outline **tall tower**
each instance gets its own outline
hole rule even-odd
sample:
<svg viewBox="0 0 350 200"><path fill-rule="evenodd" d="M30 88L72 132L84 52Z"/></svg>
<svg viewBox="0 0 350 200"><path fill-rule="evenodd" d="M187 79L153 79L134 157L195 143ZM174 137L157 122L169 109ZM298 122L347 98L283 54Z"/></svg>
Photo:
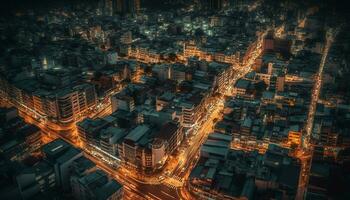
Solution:
<svg viewBox="0 0 350 200"><path fill-rule="evenodd" d="M137 14L140 10L140 0L115 0L116 2L116 13L121 14Z"/></svg>
<svg viewBox="0 0 350 200"><path fill-rule="evenodd" d="M136 14L139 13L141 7L141 3L140 0L130 0L133 1L133 7L132 5L133 8L132 10L134 14L135 12Z"/></svg>
<svg viewBox="0 0 350 200"><path fill-rule="evenodd" d="M115 1L116 5L116 8L115 12L119 14L125 13L123 12L126 10L125 5L125 1L127 0L115 0L116 2Z"/></svg>
<svg viewBox="0 0 350 200"><path fill-rule="evenodd" d="M200 0L200 6L202 10L205 10L210 12L211 11L215 11L220 10L222 9L224 4L224 0Z"/></svg>
<svg viewBox="0 0 350 200"><path fill-rule="evenodd" d="M135 14L139 13L141 5L141 0L100 0L98 5L100 10L103 15L111 16L115 14L119 14L123 15L128 14Z"/></svg>
<svg viewBox="0 0 350 200"><path fill-rule="evenodd" d="M103 15L112 16L113 14L113 0L101 0L100 3L101 11Z"/></svg>

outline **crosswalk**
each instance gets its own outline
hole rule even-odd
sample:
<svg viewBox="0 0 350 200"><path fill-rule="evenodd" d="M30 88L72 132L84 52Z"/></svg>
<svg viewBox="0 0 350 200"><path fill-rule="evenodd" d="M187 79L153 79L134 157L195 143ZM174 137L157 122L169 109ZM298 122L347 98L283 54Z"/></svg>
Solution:
<svg viewBox="0 0 350 200"><path fill-rule="evenodd" d="M178 176L173 176L169 177L166 179L165 180L163 183L167 186L173 189L176 189L183 186L184 182L183 183L183 178L182 178Z"/></svg>
<svg viewBox="0 0 350 200"><path fill-rule="evenodd" d="M177 180L181 182L183 182L183 178L179 177L175 175L173 176L172 177L172 178Z"/></svg>
<svg viewBox="0 0 350 200"><path fill-rule="evenodd" d="M177 188L177 187L169 183L166 183L165 181L164 185L168 187L176 190Z"/></svg>

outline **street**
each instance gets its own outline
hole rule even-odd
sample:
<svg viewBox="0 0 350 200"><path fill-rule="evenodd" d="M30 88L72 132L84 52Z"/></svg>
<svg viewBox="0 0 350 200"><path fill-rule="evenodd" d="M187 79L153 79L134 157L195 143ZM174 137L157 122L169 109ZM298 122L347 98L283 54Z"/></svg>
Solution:
<svg viewBox="0 0 350 200"><path fill-rule="evenodd" d="M205 142L207 137L213 130L215 123L221 119L224 106L224 99L225 95L230 96L232 87L236 81L243 77L251 71L251 66L257 57L261 55L262 39L264 37L260 37L255 50L251 54L245 65L238 65L235 69L235 73L226 87L219 93L224 94L220 97L216 97L215 102L208 110L204 118L198 126L198 128L189 141L189 146L176 157L172 158L178 161L171 171L166 174L164 169L161 174L164 178L160 180L158 175L152 178L153 182L146 182L138 179L138 174L127 169L122 166L116 169L100 159L91 155L84 149L86 157L90 159L100 168L109 174L119 182L124 185L124 191L125 199L155 199L159 200L164 199L192 199L184 184L189 175L199 158L199 153L201 145ZM61 138L78 148L82 148L78 138L75 123L72 123L67 126L62 126L49 120L36 117L29 112L18 105L20 115L24 118L27 123L35 124L41 129L44 134L43 141L46 143L57 138ZM94 112L88 115L94 118L109 115L111 112L111 102L104 101ZM110 95L115 94L114 90Z"/></svg>
<svg viewBox="0 0 350 200"><path fill-rule="evenodd" d="M311 95L311 99L307 121L306 121L304 134L302 138L302 148L301 152L297 156L301 161L301 172L299 181L299 185L297 195L297 199L302 199L305 194L306 189L309 176L309 172L311 167L312 159L313 148L310 143L314 121L315 113L319 99L320 94L322 85L322 78L324 67L329 51L329 50L336 35L339 30L338 29L333 32L330 28L326 35L326 42L321 59L319 68Z"/></svg>

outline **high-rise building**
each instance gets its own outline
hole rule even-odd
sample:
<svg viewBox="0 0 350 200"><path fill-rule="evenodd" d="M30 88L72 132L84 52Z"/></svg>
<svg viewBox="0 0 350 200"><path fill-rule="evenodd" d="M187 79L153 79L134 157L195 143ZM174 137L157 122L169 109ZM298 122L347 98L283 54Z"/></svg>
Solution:
<svg viewBox="0 0 350 200"><path fill-rule="evenodd" d="M278 76L276 80L276 91L281 92L285 91L284 90L285 80L285 76Z"/></svg>
<svg viewBox="0 0 350 200"><path fill-rule="evenodd" d="M118 94L111 97L112 105L112 112L116 111L117 110L123 110L131 112L134 111L135 107L134 99L132 97L124 95L118 95Z"/></svg>
<svg viewBox="0 0 350 200"><path fill-rule="evenodd" d="M155 138L164 142L165 144L165 149L168 154L172 154L178 146L182 141L184 136L183 129L180 125L179 123L169 122L165 124L164 124L159 131L155 136Z"/></svg>
<svg viewBox="0 0 350 200"><path fill-rule="evenodd" d="M242 9L244 5L248 3L248 1L244 0L228 0L228 5L229 3L230 7L238 9Z"/></svg>
<svg viewBox="0 0 350 200"><path fill-rule="evenodd" d="M132 43L132 32L130 31L128 31L126 32L121 35L120 42L123 44L128 44Z"/></svg>
<svg viewBox="0 0 350 200"><path fill-rule="evenodd" d="M115 0L100 0L98 5L99 11L100 9L100 14L104 15L111 16L113 15L114 1Z"/></svg>
<svg viewBox="0 0 350 200"><path fill-rule="evenodd" d="M111 16L115 14L123 14L121 15L128 14L135 14L139 12L140 10L140 0L101 0L99 4L99 7L103 15Z"/></svg>
<svg viewBox="0 0 350 200"><path fill-rule="evenodd" d="M147 125L140 125L135 128L131 130L125 138L122 144L118 150L122 161L126 164L137 169L148 171L153 169L158 166L164 164L165 155L166 155L165 143L161 140L155 139L151 145L150 144L147 138L149 138L151 131L150 127Z"/></svg>
<svg viewBox="0 0 350 200"><path fill-rule="evenodd" d="M80 85L74 88L70 91L66 91L59 96L57 96L57 105L59 116L60 121L63 122L70 122L79 119L82 114L87 111L87 109L95 105L96 101L96 94L95 89L92 85L86 84L84 85Z"/></svg>
<svg viewBox="0 0 350 200"><path fill-rule="evenodd" d="M202 10L211 11L221 10L223 8L224 4L225 1L223 0L200 0L200 6Z"/></svg>
<svg viewBox="0 0 350 200"><path fill-rule="evenodd" d="M274 35L272 31L270 31L265 37L263 40L263 51L266 52L270 52L274 50Z"/></svg>
<svg viewBox="0 0 350 200"><path fill-rule="evenodd" d="M113 6L114 4L115 9L114 12L120 14L124 15L125 14L137 14L140 10L140 0L115 0Z"/></svg>

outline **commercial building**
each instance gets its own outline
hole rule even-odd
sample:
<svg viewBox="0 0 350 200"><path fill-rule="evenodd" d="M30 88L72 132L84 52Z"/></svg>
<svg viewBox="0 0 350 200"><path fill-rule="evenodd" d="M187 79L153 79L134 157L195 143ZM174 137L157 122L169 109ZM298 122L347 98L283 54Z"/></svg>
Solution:
<svg viewBox="0 0 350 200"><path fill-rule="evenodd" d="M42 144L42 140L41 139L42 135L41 131L37 126L33 125L26 125L17 132L18 137L20 137L24 138L25 142L28 147L28 152L31 153L39 150Z"/></svg>
<svg viewBox="0 0 350 200"><path fill-rule="evenodd" d="M99 170L95 170L94 172L91 172L72 182L73 194L76 199L85 200L92 200L96 199L101 200L119 200L123 199L123 186L119 183L114 180L110 180L107 175L103 171Z"/></svg>
<svg viewBox="0 0 350 200"><path fill-rule="evenodd" d="M193 92L186 97L181 101L180 105L182 109L182 126L186 128L190 128L194 126L199 123L199 121L204 113L206 104L206 97L202 94L199 92Z"/></svg>
<svg viewBox="0 0 350 200"><path fill-rule="evenodd" d="M90 144L95 144L99 143L95 141L95 139L101 130L109 125L108 121L105 120L100 118L96 119L87 118L82 121L78 123L77 124L79 139L84 143L82 144L87 146Z"/></svg>
<svg viewBox="0 0 350 200"><path fill-rule="evenodd" d="M134 111L135 107L134 99L132 97L119 94L117 94L111 97L112 105L112 112L116 111L117 110L124 110L130 112Z"/></svg>
<svg viewBox="0 0 350 200"><path fill-rule="evenodd" d="M136 14L140 11L140 7L141 5L140 0L114 0L115 9L116 13L121 14Z"/></svg>
<svg viewBox="0 0 350 200"><path fill-rule="evenodd" d="M298 187L298 182L300 174L300 164L295 160L288 156L288 150L284 149L280 149L271 146L263 156L256 151L230 150L226 149L225 157L218 157L221 151L218 146L227 147L229 137L219 134L214 133L213 138L209 138L202 148L209 145L216 145L216 150L212 146L211 154L202 154L197 164L191 172L189 179L189 187L197 196L224 199L252 199L257 195L261 196L280 195L284 198L294 198Z"/></svg>
<svg viewBox="0 0 350 200"><path fill-rule="evenodd" d="M20 172L16 177L16 182L18 186L19 191L23 199L31 199L36 195L40 193L50 192L49 191L49 190L53 190L56 186L56 174L53 166L47 162L45 161L40 161L33 166L24 168Z"/></svg>
<svg viewBox="0 0 350 200"><path fill-rule="evenodd" d="M224 7L224 2L226 1L222 0L200 0L200 4L201 8L202 9L206 11L211 12L215 11L220 10Z"/></svg>
<svg viewBox="0 0 350 200"><path fill-rule="evenodd" d="M61 73L56 72L52 72L53 74L46 72L43 76L43 81L50 81L50 85L55 89L47 88L43 86L39 86L38 80L32 79L11 83L4 81L4 85L2 87L9 101L20 110L26 111L31 114L36 118L45 118L59 122L63 124L71 123L78 120L88 112L90 108L96 105L97 97L94 86L87 84L72 85L72 84L69 80L65 80L64 76L68 76L65 71Z"/></svg>
<svg viewBox="0 0 350 200"><path fill-rule="evenodd" d="M53 166L55 175L55 179L56 185L64 190L69 190L70 188L70 168L73 161L83 156L83 155L82 151L74 147L63 140L62 139L58 139L46 144L42 147L42 153L44 157L45 160Z"/></svg>
<svg viewBox="0 0 350 200"><path fill-rule="evenodd" d="M158 139L165 143L165 150L168 155L172 154L182 142L184 137L184 133L183 128L179 125L181 124L173 122L170 122L166 123L161 127L159 131L154 137L156 139Z"/></svg>
<svg viewBox="0 0 350 200"><path fill-rule="evenodd" d="M249 80L243 79L239 79L241 80L238 80L233 89L232 94L236 95L240 95L242 96L246 95L248 90L249 90L250 84L251 84Z"/></svg>
<svg viewBox="0 0 350 200"><path fill-rule="evenodd" d="M38 153L39 150L42 144L41 131L37 126L25 123L23 119L18 116L18 112L16 108L12 107L13 108L4 108L0 109L0 132L2 136L0 140L0 153L7 159L15 161L21 161L29 156L34 153Z"/></svg>
<svg viewBox="0 0 350 200"><path fill-rule="evenodd" d="M123 162L124 162L130 166L141 169L152 168L155 163L152 162L152 155L148 140L150 131L151 131L149 126L145 125L139 125L128 133L124 139L122 146L119 150L119 154L121 157Z"/></svg>

